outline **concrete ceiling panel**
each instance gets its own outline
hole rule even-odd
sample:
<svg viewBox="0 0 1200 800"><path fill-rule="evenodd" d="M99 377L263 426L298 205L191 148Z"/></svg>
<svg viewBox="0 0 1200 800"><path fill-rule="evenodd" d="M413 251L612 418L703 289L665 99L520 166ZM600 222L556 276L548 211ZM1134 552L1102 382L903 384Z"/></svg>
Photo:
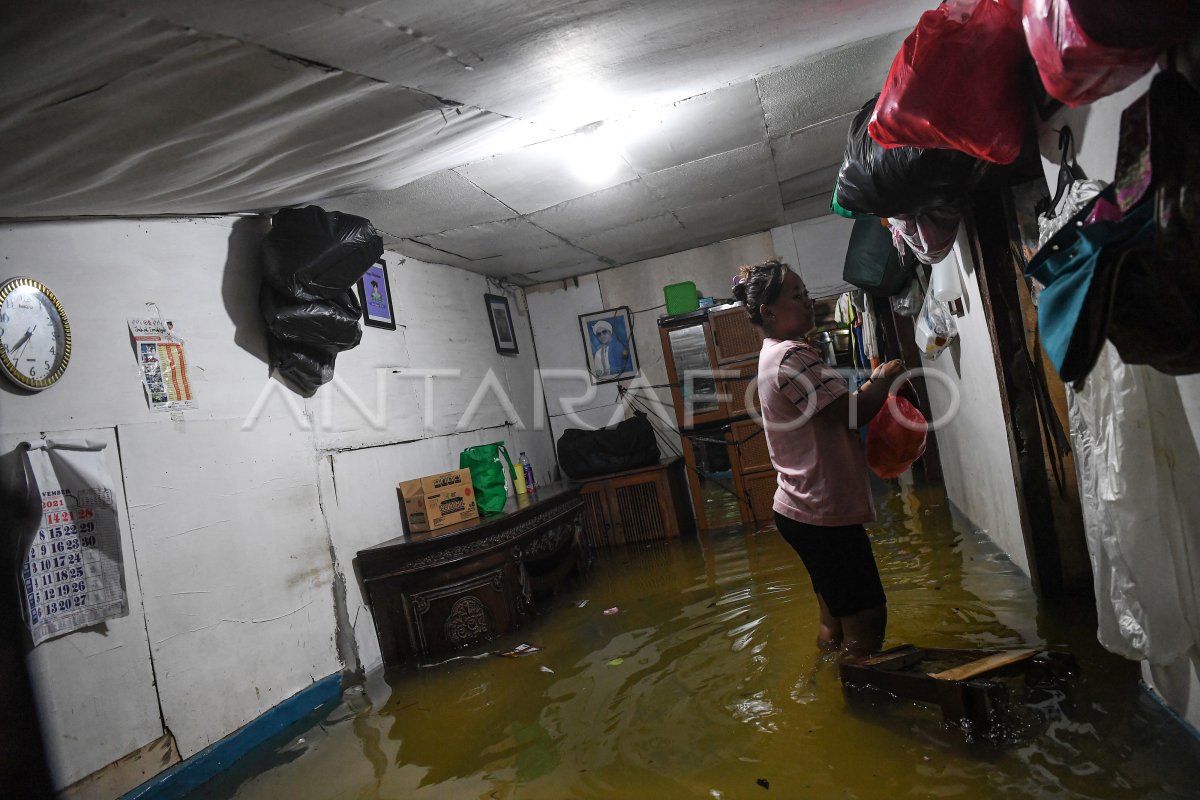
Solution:
<svg viewBox="0 0 1200 800"><path fill-rule="evenodd" d="M635 169L644 174L658 171L700 159L712 154L741 148L765 140L766 136L757 88L752 80L719 89L685 100L665 109L657 109L608 124L601 129L613 142Z"/></svg>
<svg viewBox="0 0 1200 800"><path fill-rule="evenodd" d="M605 230L579 240L579 246L618 265L628 263L668 252L676 252L687 247L680 246L689 241L689 234L672 213L640 221L622 227Z"/></svg>
<svg viewBox="0 0 1200 800"><path fill-rule="evenodd" d="M644 176L643 180L663 201L670 208L681 208L696 205L711 199L736 194L755 187L775 182L776 177L767 143L760 142L753 145L722 153Z"/></svg>
<svg viewBox="0 0 1200 800"><path fill-rule="evenodd" d="M410 257L429 264L444 264L466 270L472 270L472 261L421 243L413 239L390 237L385 234L383 237L386 248L405 256Z"/></svg>
<svg viewBox="0 0 1200 800"><path fill-rule="evenodd" d="M679 209L675 213L685 227L702 241L709 243L747 233L766 230L783 223L783 210L777 185L771 184L734 195L687 208Z"/></svg>
<svg viewBox="0 0 1200 800"><path fill-rule="evenodd" d="M574 241L600 230L621 227L645 219L660 216L668 211L656 194L651 191L643 180L635 180L561 203L528 216L528 220L539 227L570 240Z"/></svg>
<svg viewBox="0 0 1200 800"><path fill-rule="evenodd" d="M784 206L784 223L789 224L830 215L828 197L813 197L795 201Z"/></svg>
<svg viewBox="0 0 1200 800"><path fill-rule="evenodd" d="M844 157L847 135L853 113L811 127L771 139L770 144L776 172L781 181L812 171L817 166L831 164L840 165Z"/></svg>
<svg viewBox="0 0 1200 800"><path fill-rule="evenodd" d="M781 200L785 205L800 199L819 196L824 198L827 205L833 191L840 165L829 165L779 183Z"/></svg>
<svg viewBox="0 0 1200 800"><path fill-rule="evenodd" d="M774 138L830 120L856 110L866 101L880 91L891 63L901 44L917 20L915 15L908 27L877 37L858 41L810 60L758 78L758 84L770 137Z"/></svg>
<svg viewBox="0 0 1200 800"><path fill-rule="evenodd" d="M588 134L576 134L539 143L457 168L457 172L503 203L524 215L588 194L635 179L637 175L623 159L603 141ZM602 174L590 174L602 165L608 169Z"/></svg>
<svg viewBox="0 0 1200 800"><path fill-rule="evenodd" d="M562 241L520 217L427 235L412 238L426 245L473 260L480 260L498 256L506 252L530 250L553 247Z"/></svg>
<svg viewBox="0 0 1200 800"><path fill-rule="evenodd" d="M395 236L405 237L434 233L517 217L516 213L452 170L442 170L394 190L353 194L330 198L316 203L323 207L366 216L379 229Z"/></svg>

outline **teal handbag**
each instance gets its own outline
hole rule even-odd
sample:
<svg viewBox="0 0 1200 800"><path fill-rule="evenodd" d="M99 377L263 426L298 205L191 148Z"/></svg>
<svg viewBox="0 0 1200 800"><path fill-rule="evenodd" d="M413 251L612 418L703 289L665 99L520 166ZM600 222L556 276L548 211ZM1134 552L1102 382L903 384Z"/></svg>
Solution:
<svg viewBox="0 0 1200 800"><path fill-rule="evenodd" d="M470 471L478 511L482 517L501 512L507 500L507 492L504 465L507 461L509 475L515 474L512 462L503 442L468 447L460 453L459 467Z"/></svg>
<svg viewBox="0 0 1200 800"><path fill-rule="evenodd" d="M1026 273L1044 285L1037 299L1038 325L1044 349L1062 379L1067 382L1080 381L1092 370L1108 335L1115 304L1122 304L1121 312L1127 311L1130 298L1118 296L1115 290L1128 256L1144 252L1153 242L1153 202L1143 202L1119 220L1081 224L1097 200L1113 197L1113 188L1109 187L1086 206L1042 247L1029 263ZM1140 307L1138 313L1153 314L1155 309Z"/></svg>

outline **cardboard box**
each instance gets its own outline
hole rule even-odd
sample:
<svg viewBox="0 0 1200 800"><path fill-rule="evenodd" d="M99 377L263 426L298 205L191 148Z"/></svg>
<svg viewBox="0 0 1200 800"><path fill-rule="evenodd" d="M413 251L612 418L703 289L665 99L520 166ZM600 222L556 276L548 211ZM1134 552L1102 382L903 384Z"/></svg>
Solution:
<svg viewBox="0 0 1200 800"><path fill-rule="evenodd" d="M412 533L430 531L450 525L478 518L478 513L469 469L459 469L402 482L397 486L408 523L408 532Z"/></svg>

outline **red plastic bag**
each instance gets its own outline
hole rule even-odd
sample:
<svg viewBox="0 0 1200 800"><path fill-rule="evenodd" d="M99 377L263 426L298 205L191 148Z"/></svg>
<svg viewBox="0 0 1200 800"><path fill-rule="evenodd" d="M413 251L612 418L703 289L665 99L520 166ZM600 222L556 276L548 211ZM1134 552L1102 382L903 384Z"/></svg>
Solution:
<svg viewBox="0 0 1200 800"><path fill-rule="evenodd" d="M881 478L894 478L905 472L925 452L927 423L923 415L905 398L895 395L889 395L883 407L868 425L866 448L867 465Z"/></svg>
<svg viewBox="0 0 1200 800"><path fill-rule="evenodd" d="M1026 119L1031 106L1022 83L1022 64L1026 49L1019 8L1008 5L1012 0L946 3L923 14L894 60L867 130L881 145L955 149L988 161L1005 164L1015 160L1020 151Z"/></svg>
<svg viewBox="0 0 1200 800"><path fill-rule="evenodd" d="M1027 43L1047 93L1071 107L1086 104L1124 89L1144 75L1154 64L1159 53L1157 48L1129 49L1109 47L1096 42L1079 26L1068 0L1023 0L1022 22Z"/></svg>

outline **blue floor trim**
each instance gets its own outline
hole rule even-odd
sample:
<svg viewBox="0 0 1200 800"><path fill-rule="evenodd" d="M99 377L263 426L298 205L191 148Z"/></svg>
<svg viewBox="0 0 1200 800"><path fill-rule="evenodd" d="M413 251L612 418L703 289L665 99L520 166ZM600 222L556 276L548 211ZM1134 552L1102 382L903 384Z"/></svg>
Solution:
<svg viewBox="0 0 1200 800"><path fill-rule="evenodd" d="M224 771L259 744L311 714L319 708L340 698L341 692L341 675L335 673L313 684L272 708L233 733L158 775L122 796L121 800L179 800Z"/></svg>
<svg viewBox="0 0 1200 800"><path fill-rule="evenodd" d="M1166 703L1165 699L1160 696L1153 688L1144 681L1138 681L1144 692L1148 695L1186 730L1190 733L1193 738L1200 742L1200 731L1174 709Z"/></svg>

